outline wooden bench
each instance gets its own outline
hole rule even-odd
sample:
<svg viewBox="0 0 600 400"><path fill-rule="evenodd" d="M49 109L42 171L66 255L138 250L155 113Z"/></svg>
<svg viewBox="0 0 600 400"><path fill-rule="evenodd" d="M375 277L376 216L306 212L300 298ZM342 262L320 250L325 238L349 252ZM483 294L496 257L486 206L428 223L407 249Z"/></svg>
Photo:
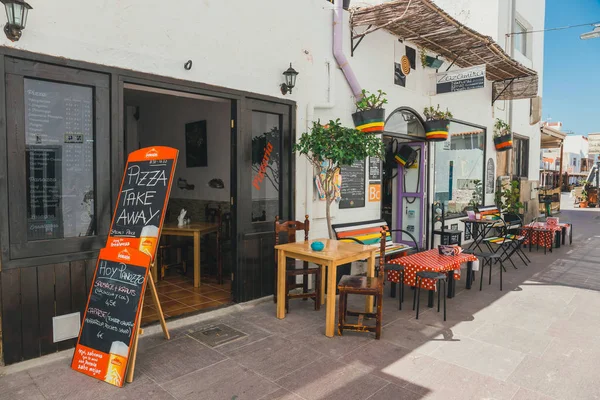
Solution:
<svg viewBox="0 0 600 400"><path fill-rule="evenodd" d="M331 225L337 240L346 241L352 241L366 245L373 245L381 243L382 234L381 234L383 228L387 231L385 249L385 256L407 252L414 249L419 251L417 242L412 234L402 229L390 230L384 219L337 224ZM393 242L391 232L401 232L407 234L413 240L414 247L403 244ZM379 258L382 250L378 250L375 257Z"/></svg>

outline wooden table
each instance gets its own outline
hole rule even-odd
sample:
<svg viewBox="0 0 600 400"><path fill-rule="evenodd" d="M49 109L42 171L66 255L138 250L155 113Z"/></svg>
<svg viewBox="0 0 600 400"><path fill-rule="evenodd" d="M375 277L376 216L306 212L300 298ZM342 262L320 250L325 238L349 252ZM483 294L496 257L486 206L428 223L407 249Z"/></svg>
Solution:
<svg viewBox="0 0 600 400"><path fill-rule="evenodd" d="M215 223L199 222L201 223L194 223L180 227L176 224L164 224L162 231L162 235L169 236L178 236L193 237L194 241L194 287L199 287L200 283L200 237L205 234L218 231L219 224Z"/></svg>
<svg viewBox="0 0 600 400"><path fill-rule="evenodd" d="M379 248L378 244L367 246L354 243L350 243L327 239L317 239L309 242L290 243L274 246L278 253L277 292L277 318L281 319L285 318L285 300L286 258L292 258L313 263L327 268L326 327L326 336L333 337L335 328L335 313L337 278L337 266L360 260L368 260L367 277L375 277L375 253ZM314 241L321 241L326 245L323 251L313 251L309 245ZM373 306L373 296L368 296L366 302L366 312L372 312ZM322 279L321 292L321 302L325 303L325 279Z"/></svg>

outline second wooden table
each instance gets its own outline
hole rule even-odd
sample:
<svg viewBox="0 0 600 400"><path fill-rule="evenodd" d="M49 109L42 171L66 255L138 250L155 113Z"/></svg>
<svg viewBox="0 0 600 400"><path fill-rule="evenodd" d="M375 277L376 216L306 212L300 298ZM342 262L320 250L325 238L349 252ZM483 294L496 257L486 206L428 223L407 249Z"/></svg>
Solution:
<svg viewBox="0 0 600 400"><path fill-rule="evenodd" d="M193 237L194 241L194 287L199 287L201 275L200 272L200 236L213 232L218 232L219 225L215 223L200 222L202 223L194 223L180 227L176 224L164 224L162 231L162 235L169 236L180 236Z"/></svg>
<svg viewBox="0 0 600 400"><path fill-rule="evenodd" d="M285 318L285 278L286 258L292 258L313 263L327 268L326 327L326 336L333 337L335 328L335 313L337 278L337 266L360 260L368 260L367 277L375 277L375 253L379 249L378 245L367 246L354 243L350 243L327 239L319 239L307 242L290 243L274 246L278 253L277 292L277 318L281 319ZM326 245L322 251L313 251L309 244L315 241L321 241ZM371 312L373 308L373 296L367 296L366 311ZM321 301L324 302L325 285L321 284Z"/></svg>

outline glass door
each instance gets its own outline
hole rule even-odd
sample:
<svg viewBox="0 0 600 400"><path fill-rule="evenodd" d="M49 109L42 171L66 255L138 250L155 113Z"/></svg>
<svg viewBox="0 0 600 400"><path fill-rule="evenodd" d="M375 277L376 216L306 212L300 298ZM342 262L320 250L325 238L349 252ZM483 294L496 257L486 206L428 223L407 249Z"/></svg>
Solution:
<svg viewBox="0 0 600 400"><path fill-rule="evenodd" d="M277 215L283 220L292 219L291 168L291 131L290 106L254 100L246 100L242 106L242 127L239 138L241 159L238 159L237 215L238 237L238 263L237 272L234 278L238 302L245 301L273 294L275 273L274 266L274 222Z"/></svg>
<svg viewBox="0 0 600 400"><path fill-rule="evenodd" d="M417 153L417 161L409 168L404 168L400 167L398 173L398 180L397 223L400 228L412 234L417 241L419 248L423 248L425 232L424 227L424 189L426 186L425 178L426 160L426 144L423 142L414 142L405 144L411 146ZM397 242L412 245L412 239L406 233L399 233L395 239Z"/></svg>

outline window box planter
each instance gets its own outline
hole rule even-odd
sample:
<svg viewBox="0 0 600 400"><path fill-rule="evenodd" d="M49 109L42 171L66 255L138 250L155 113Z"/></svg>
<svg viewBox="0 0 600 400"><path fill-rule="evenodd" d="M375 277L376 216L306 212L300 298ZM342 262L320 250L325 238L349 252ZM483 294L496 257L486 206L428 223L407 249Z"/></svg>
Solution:
<svg viewBox="0 0 600 400"><path fill-rule="evenodd" d="M429 141L443 141L447 140L448 136L449 128L449 120L434 120L430 121L425 122L426 139Z"/></svg>
<svg viewBox="0 0 600 400"><path fill-rule="evenodd" d="M356 128L358 130L365 133L380 133L384 131L385 119L385 109L379 108L363 111L359 111L353 114L352 115L353 121Z"/></svg>
<svg viewBox="0 0 600 400"><path fill-rule="evenodd" d="M505 151L512 149L512 145L513 141L512 138L512 134L507 134L493 138L496 150L500 152Z"/></svg>

